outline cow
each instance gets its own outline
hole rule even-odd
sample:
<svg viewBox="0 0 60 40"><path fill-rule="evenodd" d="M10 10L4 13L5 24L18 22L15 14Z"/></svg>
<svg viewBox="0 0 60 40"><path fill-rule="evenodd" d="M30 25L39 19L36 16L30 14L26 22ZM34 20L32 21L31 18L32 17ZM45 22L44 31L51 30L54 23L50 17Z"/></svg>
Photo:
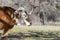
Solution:
<svg viewBox="0 0 60 40"><path fill-rule="evenodd" d="M32 14L33 11L33 7L32 10L28 14L24 7L20 7L15 11L15 13L19 13L19 15L22 15L20 17L22 17L20 19L16 21L18 22L18 25L20 25L20 23L25 24L29 26L33 23L31 22L30 15ZM21 22L19 23L19 22Z"/></svg>
<svg viewBox="0 0 60 40"><path fill-rule="evenodd" d="M3 31L2 39L3 37L6 37L11 30L14 27L14 25L16 25L17 24L17 19L21 18L21 14L23 16L23 19L22 20L24 20L24 22L26 25L31 25L30 19L29 16L25 10L23 14L19 13L23 11L19 9L18 13L17 10L11 7L8 7L8 6L0 6L0 30L5 30ZM23 15L24 14L24 15ZM29 22L30 22L30 23Z"/></svg>

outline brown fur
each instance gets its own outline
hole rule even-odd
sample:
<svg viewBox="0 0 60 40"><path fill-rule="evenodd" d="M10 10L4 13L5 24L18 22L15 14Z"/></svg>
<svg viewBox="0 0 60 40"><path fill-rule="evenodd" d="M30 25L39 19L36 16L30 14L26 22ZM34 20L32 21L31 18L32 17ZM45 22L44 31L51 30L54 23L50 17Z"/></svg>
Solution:
<svg viewBox="0 0 60 40"><path fill-rule="evenodd" d="M15 9L14 9L10 7L4 6L0 6L0 29L4 29L3 36L6 36L8 34L15 24L15 19L14 21L12 17L11 19L11 14L15 15L14 14Z"/></svg>

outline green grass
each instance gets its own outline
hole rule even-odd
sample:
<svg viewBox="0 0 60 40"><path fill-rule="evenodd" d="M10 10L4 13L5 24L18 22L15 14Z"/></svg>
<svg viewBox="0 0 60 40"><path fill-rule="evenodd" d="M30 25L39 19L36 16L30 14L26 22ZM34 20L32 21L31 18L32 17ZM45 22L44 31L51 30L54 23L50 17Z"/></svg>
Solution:
<svg viewBox="0 0 60 40"><path fill-rule="evenodd" d="M20 33L36 33L46 35L56 35L60 36L60 31L56 31L50 30L46 31L48 30L42 30L36 29L25 27L14 27L11 32L11 34Z"/></svg>

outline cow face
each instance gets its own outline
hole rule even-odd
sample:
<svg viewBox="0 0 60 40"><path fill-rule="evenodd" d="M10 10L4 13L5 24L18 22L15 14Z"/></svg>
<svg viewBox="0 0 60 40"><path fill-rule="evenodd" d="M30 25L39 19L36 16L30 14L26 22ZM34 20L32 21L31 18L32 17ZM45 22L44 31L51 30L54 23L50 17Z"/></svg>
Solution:
<svg viewBox="0 0 60 40"><path fill-rule="evenodd" d="M21 19L23 22L23 24L25 24L29 26L31 25L31 21L29 16L25 10L26 9L22 8L20 10L20 8L14 12L16 13L14 14L17 14L16 17ZM19 23L18 20L17 22Z"/></svg>

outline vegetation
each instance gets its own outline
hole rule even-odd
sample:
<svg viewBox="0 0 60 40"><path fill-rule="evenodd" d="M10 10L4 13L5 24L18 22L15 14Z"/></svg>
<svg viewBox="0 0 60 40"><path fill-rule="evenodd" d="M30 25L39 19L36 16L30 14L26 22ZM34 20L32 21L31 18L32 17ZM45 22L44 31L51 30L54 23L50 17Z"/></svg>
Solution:
<svg viewBox="0 0 60 40"><path fill-rule="evenodd" d="M37 34L42 35L55 35L60 36L60 31L58 30L47 30L49 29L45 30L43 27L43 29L39 29L30 27L15 27L12 29L12 33L10 34L15 34L16 32L16 34L20 33L27 34L25 33L32 34L36 34L39 35Z"/></svg>

